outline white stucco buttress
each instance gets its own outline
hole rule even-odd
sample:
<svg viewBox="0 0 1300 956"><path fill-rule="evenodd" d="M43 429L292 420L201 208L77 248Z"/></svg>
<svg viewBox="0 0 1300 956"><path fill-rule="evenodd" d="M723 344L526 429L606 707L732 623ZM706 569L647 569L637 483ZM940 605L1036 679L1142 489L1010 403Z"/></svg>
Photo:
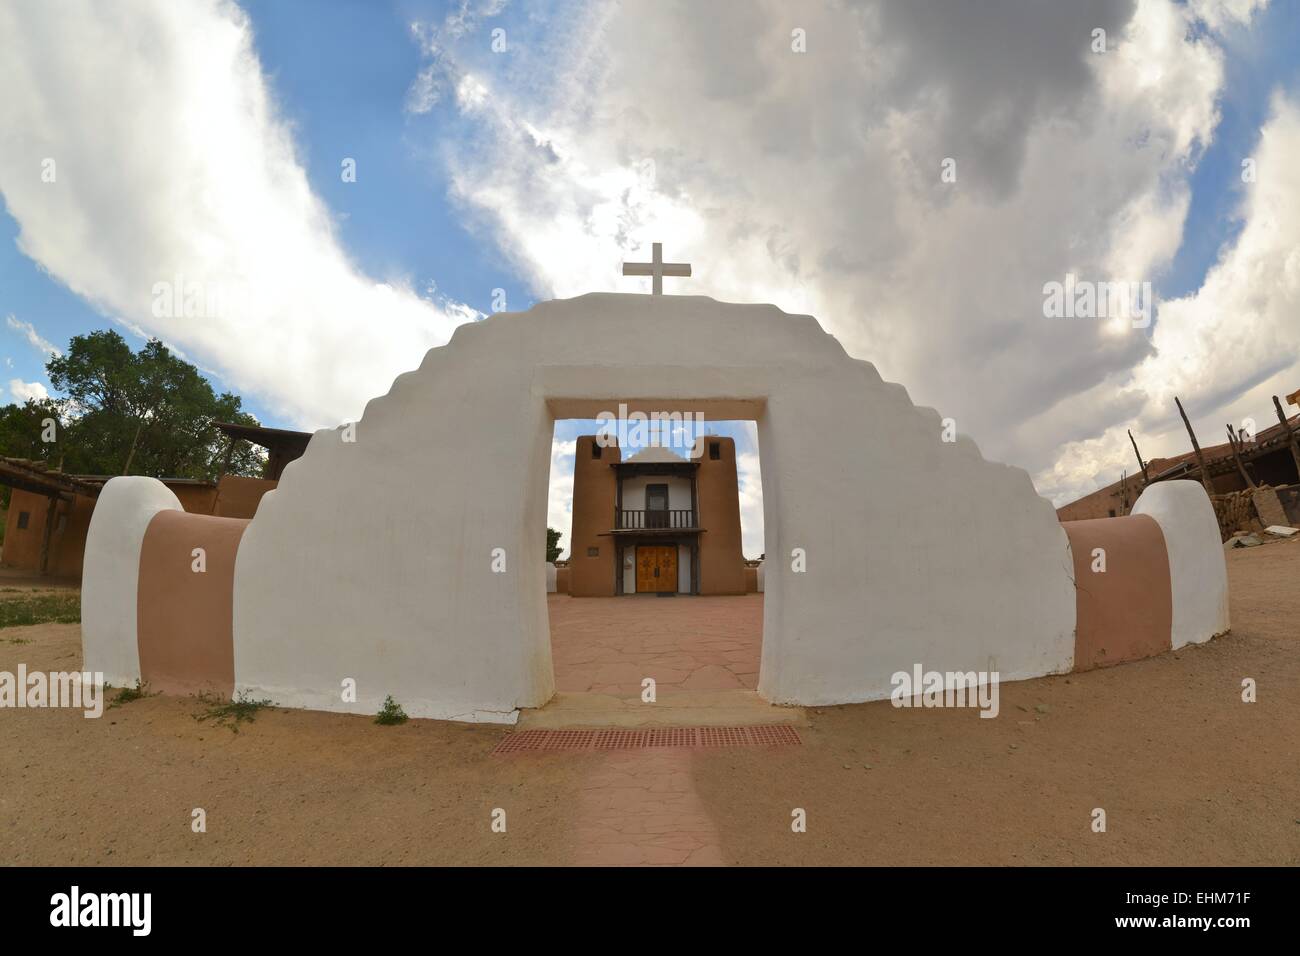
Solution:
<svg viewBox="0 0 1300 956"><path fill-rule="evenodd" d="M1172 605L1172 648L1177 648L1190 643L1202 643L1228 631L1230 627L1226 562L1214 508L1203 486L1198 481L1172 480L1149 485L1138 498L1131 513L1148 515L1158 523L1165 538L1169 561Z"/></svg>
<svg viewBox="0 0 1300 956"><path fill-rule="evenodd" d="M157 513L164 510L184 510L175 494L158 480L141 476L121 476L110 479L99 493L88 529L83 561L82 616L83 669L103 673L105 682L118 687L131 687L141 678L137 634L137 604L140 556L147 526Z"/></svg>
<svg viewBox="0 0 1300 956"><path fill-rule="evenodd" d="M542 706L553 693L543 547L553 420L618 410L702 412L712 419L756 418L760 443L766 537L764 636L759 691L771 701L811 705L887 698L892 674L918 663L935 670L999 670L1006 681L1070 670L1076 604L1066 535L1024 471L985 461L968 437L944 443L939 414L913 405L902 386L885 383L869 363L853 359L811 317L788 315L771 306L725 304L705 297L591 294L461 326L447 346L429 351L418 369L398 377L388 395L372 400L354 429L321 430L263 500L237 552L233 598L236 687L287 705L374 714L391 693L412 716L510 721L518 708ZM806 573L790 569L795 547L806 554ZM356 679L357 701L343 701L344 679Z"/></svg>

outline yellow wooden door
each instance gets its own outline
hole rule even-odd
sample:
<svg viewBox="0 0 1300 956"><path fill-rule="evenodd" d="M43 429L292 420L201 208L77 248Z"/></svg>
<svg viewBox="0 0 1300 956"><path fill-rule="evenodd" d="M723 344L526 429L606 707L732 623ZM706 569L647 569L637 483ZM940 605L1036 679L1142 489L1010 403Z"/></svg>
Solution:
<svg viewBox="0 0 1300 956"><path fill-rule="evenodd" d="M677 592L677 546L637 546L636 589L638 593Z"/></svg>

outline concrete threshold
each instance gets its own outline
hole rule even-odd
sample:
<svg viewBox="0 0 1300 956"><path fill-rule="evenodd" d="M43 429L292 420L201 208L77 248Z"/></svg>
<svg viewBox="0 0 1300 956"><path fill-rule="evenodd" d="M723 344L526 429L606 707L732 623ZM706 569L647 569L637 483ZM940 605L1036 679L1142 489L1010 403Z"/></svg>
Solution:
<svg viewBox="0 0 1300 956"><path fill-rule="evenodd" d="M771 705L752 690L724 690L701 692L676 693L660 697L656 703L643 703L639 697L624 698L590 693L558 693L541 709L520 709L517 730L581 728L740 726L775 724L808 725L804 708Z"/></svg>

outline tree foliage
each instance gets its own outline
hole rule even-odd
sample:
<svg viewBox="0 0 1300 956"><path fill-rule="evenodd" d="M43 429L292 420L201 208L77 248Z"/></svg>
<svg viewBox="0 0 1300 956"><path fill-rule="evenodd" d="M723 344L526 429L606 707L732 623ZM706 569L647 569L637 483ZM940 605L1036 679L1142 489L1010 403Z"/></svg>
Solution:
<svg viewBox="0 0 1300 956"><path fill-rule="evenodd" d="M546 560L552 563L558 559L561 553L561 549L558 542L562 534L561 531L548 527L547 531Z"/></svg>
<svg viewBox="0 0 1300 956"><path fill-rule="evenodd" d="M50 467L56 467L62 453L62 414L55 400L47 399L40 401L29 399L23 404L11 404L0 407L0 453L6 456L41 462ZM44 441L47 437L55 440Z"/></svg>
<svg viewBox="0 0 1300 956"><path fill-rule="evenodd" d="M240 397L227 392L218 395L195 366L176 356L155 338L136 353L116 331L104 330L73 337L66 354L49 359L46 368L50 382L64 397L0 409L0 454L44 461L71 474L102 475L126 474L215 480L223 471L228 439L212 425L213 420L256 425L256 418L243 411ZM229 470L232 474L259 475L266 457L261 449L240 441L234 451ZM53 443L42 441L42 421L50 417L57 418L57 438Z"/></svg>

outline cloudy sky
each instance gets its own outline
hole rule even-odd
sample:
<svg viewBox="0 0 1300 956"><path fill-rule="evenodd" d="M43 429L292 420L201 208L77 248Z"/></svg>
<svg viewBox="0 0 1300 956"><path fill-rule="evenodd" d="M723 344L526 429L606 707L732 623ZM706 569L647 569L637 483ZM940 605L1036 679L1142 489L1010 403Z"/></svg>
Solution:
<svg viewBox="0 0 1300 956"><path fill-rule="evenodd" d="M1224 422L1273 420L1270 397L1300 387L1300 3L1215 0L753 2L299 2L291 0L77 3L10 0L0 5L0 353L5 401L48 393L43 362L73 334L101 327L165 340L272 426L314 428L345 421L460 324L551 297L644 288L618 268L662 239L668 258L694 262L694 278L666 281L674 289L814 314L847 348L973 435L987 456L1028 468L1042 494L1061 504L1135 467L1124 430L1131 427L1150 458L1186 448L1172 396L1180 395L1207 444L1221 440ZM1151 322L1044 315L1044 287L1071 274L1086 282L1151 283ZM722 424L741 444L746 553L762 551L758 450L749 425ZM566 531L573 437L589 427L563 422L556 431L551 522Z"/></svg>

